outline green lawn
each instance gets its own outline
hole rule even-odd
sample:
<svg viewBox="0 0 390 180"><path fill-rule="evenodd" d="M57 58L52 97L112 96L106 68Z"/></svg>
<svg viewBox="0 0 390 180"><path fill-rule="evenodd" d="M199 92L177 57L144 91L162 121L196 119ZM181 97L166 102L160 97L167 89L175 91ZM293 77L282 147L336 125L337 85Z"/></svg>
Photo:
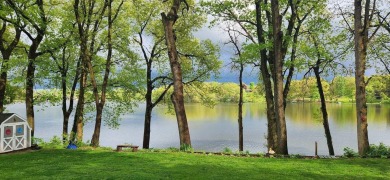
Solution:
<svg viewBox="0 0 390 180"><path fill-rule="evenodd" d="M390 159L303 159L269 158L237 157L183 153L176 152L168 153L161 152L157 153L149 152L118 152L98 150L38 150L40 151L24 152L9 154L0 154L0 179L390 179Z"/></svg>

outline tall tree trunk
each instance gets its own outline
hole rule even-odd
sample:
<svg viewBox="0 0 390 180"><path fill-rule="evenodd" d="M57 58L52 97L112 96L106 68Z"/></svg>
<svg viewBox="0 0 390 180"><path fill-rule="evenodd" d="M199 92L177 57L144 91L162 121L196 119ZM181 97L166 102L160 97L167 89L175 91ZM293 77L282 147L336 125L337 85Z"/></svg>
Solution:
<svg viewBox="0 0 390 180"><path fill-rule="evenodd" d="M103 106L99 104L97 107L96 111L96 115L94 131L93 136L92 134L91 146L96 147L100 146L99 145L100 137L101 124L102 120L102 116Z"/></svg>
<svg viewBox="0 0 390 180"><path fill-rule="evenodd" d="M151 126L152 108L151 104L147 102L146 104L145 115L144 129L143 144L143 149L149 149L150 141Z"/></svg>
<svg viewBox="0 0 390 180"><path fill-rule="evenodd" d="M26 83L26 91L25 100L26 110L27 120L31 128L31 136L34 137L35 128L34 113L34 101L33 99L34 89L35 67L34 59L29 59L27 70Z"/></svg>
<svg viewBox="0 0 390 180"><path fill-rule="evenodd" d="M143 149L149 149L150 141L151 124L152 108L153 110L152 94L153 86L151 78L151 63L147 63L147 91L145 96L146 102L145 117L144 128L143 145ZM149 62L151 62L150 59Z"/></svg>
<svg viewBox="0 0 390 180"><path fill-rule="evenodd" d="M239 79L240 91L238 107L238 120L239 138L239 151L243 151L243 116L242 118L243 110L243 80L242 82L243 75L243 71L244 69L243 64L244 63L240 62L240 68Z"/></svg>
<svg viewBox="0 0 390 180"><path fill-rule="evenodd" d="M112 14L112 4L113 0L106 0L102 12L104 12L106 6L108 9L108 16L107 20L108 24L107 43L108 49L107 58L106 58L104 75L102 84L100 98L97 86L97 84L95 78L91 61L91 58L89 59L88 64L92 86L93 86L93 90L95 98L97 112L96 110L96 118L95 127L91 142L91 145L95 147L99 146L101 126L102 120L102 115L106 100L106 97L107 89L112 61L112 52L113 48L112 37L113 26L112 28L113 23ZM121 5L120 5L117 11L119 11ZM90 46L93 47L93 45ZM96 28L96 23L95 26Z"/></svg>
<svg viewBox="0 0 390 180"><path fill-rule="evenodd" d="M4 58L2 63L1 66L0 84L0 114L3 113L4 109L5 94L7 83L7 75L8 63L9 59Z"/></svg>
<svg viewBox="0 0 390 180"><path fill-rule="evenodd" d="M65 60L66 59L62 58L61 80L62 94L62 105L63 121L63 125L62 138L64 143L67 139L68 135L68 130L69 118L70 114L68 114L67 109L67 85L66 81L67 77L66 72L67 74L65 67ZM63 50L63 56L65 56L65 47Z"/></svg>
<svg viewBox="0 0 390 180"><path fill-rule="evenodd" d="M355 97L356 101L357 125L357 129L358 149L359 155L364 156L368 152L369 148L368 132L367 128L368 124L367 121L366 88L366 84L364 76L365 72L366 65L367 48L368 38L369 18L368 16L370 4L370 0L366 0L365 6L364 25L362 22L362 0L355 0L354 3L355 8L354 11L354 19L355 39L354 37L355 45L355 75L356 93Z"/></svg>
<svg viewBox="0 0 390 180"><path fill-rule="evenodd" d="M325 136L326 136L329 153L329 155L335 155L333 146L331 134L329 126L327 109L326 106L326 102L323 90L322 82L321 81L319 69L319 65L318 64L315 68L314 66L314 71L316 78L318 90L320 96L321 104L321 110L323 118L323 124L325 132ZM317 60L317 64L319 63Z"/></svg>
<svg viewBox="0 0 390 180"><path fill-rule="evenodd" d="M267 144L268 150L277 148L277 144L276 121L276 117L274 109L274 99L272 89L271 76L269 73L267 63L269 60L267 54L267 49L261 49L260 52L260 62L261 60L260 66L261 76L264 84L265 90L265 94L267 109L266 108L267 116L268 131L267 136ZM259 44L264 44L266 43L264 35L265 33L262 24L262 19L261 0L256 0L256 14L257 32L258 40Z"/></svg>
<svg viewBox="0 0 390 180"><path fill-rule="evenodd" d="M80 71L80 77L78 101L76 106L76 110L71 134L71 141L82 142L83 140L83 132L84 122L83 118L84 112L85 92L86 83L87 79L87 72L85 68L85 64L81 62ZM81 55L82 57L80 58L82 62L84 62L83 57L84 59L83 55Z"/></svg>
<svg viewBox="0 0 390 180"><path fill-rule="evenodd" d="M178 18L177 12L179 11L181 2L183 0L173 0L173 4L168 14L162 13L162 20L164 27L166 41L168 52L168 56L170 61L170 65L173 76L173 81L174 91L171 97L172 102L173 102L177 120L178 124L180 143L181 148L184 148L186 146L191 146L190 134L184 105L183 87L181 66L178 60L178 55L176 45L176 36L174 32L173 26Z"/></svg>
<svg viewBox="0 0 390 180"><path fill-rule="evenodd" d="M87 47L88 43L89 30L91 23L91 18L94 6L94 3L89 4L89 10L85 5L85 1L81 2L82 6L81 5L81 9L83 17L80 16L79 8L80 0L74 0L73 8L74 10L75 16L77 23L80 40L80 58L81 64L80 69L80 85L77 105L72 129L71 138L72 141L83 142L84 114L85 90L88 76L88 66L87 64L90 54ZM85 18L85 20L82 19Z"/></svg>
<svg viewBox="0 0 390 180"><path fill-rule="evenodd" d="M283 154L288 155L287 140L287 131L285 119L284 103L283 94L283 79L282 72L283 74L282 52L282 48L283 34L281 30L281 17L279 13L279 2L280 1L276 0L271 1L272 17L273 29L274 35L273 33L274 63L274 83L275 105L275 112L276 116L278 141L278 146L275 152L278 154Z"/></svg>
<svg viewBox="0 0 390 180"><path fill-rule="evenodd" d="M74 101L74 97L76 89L76 88L80 74L81 68L80 66L81 62L81 58L77 61L77 65L75 77L74 77L72 85L70 92L69 103L69 108L67 105L67 84L66 82L68 70L67 65L67 60L65 55L66 47L63 48L62 63L61 71L62 75L62 103L63 123L63 139L64 143L69 138L73 141L72 136L69 137L68 130L69 120L71 114L73 110ZM77 126L75 127L75 131L76 133Z"/></svg>

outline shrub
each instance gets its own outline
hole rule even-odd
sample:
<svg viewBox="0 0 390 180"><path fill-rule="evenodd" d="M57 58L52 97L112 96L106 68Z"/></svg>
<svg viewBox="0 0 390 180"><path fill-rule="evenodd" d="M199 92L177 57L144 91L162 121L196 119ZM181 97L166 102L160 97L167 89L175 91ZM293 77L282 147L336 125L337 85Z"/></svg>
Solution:
<svg viewBox="0 0 390 180"><path fill-rule="evenodd" d="M233 152L230 148L226 147L223 149L223 153L230 154L234 153Z"/></svg>
<svg viewBox="0 0 390 180"><path fill-rule="evenodd" d="M54 136L49 142L45 142L41 139L36 139L38 145L44 147L44 148L55 149L60 149L65 148L65 145L63 143L61 138L57 136Z"/></svg>
<svg viewBox="0 0 390 180"><path fill-rule="evenodd" d="M375 158L380 157L390 157L390 147L385 145L382 143L378 144L380 145L371 144L370 147L370 148L367 154L368 157L377 157Z"/></svg>
<svg viewBox="0 0 390 180"><path fill-rule="evenodd" d="M350 158L353 157L358 157L358 153L356 152L352 149L348 147L347 147L343 149L344 153L343 156L346 157Z"/></svg>
<svg viewBox="0 0 390 180"><path fill-rule="evenodd" d="M369 150L366 154L365 157L374 158L390 158L390 146L386 146L385 144L381 143L379 145L371 144ZM357 157L359 156L357 152L356 152L352 149L348 147L344 148L344 155L342 156L350 158L351 157Z"/></svg>

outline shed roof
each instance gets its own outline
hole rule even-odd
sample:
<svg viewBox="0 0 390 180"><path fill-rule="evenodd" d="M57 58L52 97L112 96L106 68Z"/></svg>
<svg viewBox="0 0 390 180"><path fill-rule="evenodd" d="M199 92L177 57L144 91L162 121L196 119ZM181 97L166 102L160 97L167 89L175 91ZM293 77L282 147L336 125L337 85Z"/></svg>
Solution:
<svg viewBox="0 0 390 180"><path fill-rule="evenodd" d="M16 113L2 113L4 114L0 114L0 124L7 120L8 119Z"/></svg>

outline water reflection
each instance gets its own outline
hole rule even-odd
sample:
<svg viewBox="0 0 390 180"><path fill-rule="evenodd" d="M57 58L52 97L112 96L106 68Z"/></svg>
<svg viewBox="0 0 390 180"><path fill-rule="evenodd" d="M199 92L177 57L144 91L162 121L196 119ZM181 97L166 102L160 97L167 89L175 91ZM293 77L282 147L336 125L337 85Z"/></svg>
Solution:
<svg viewBox="0 0 390 180"><path fill-rule="evenodd" d="M213 108L206 107L199 104L186 104L186 110L189 123L192 142L195 149L209 151L222 151L226 146L235 151L239 148L238 147L237 104L221 104L217 105ZM293 103L287 105L286 112L289 154L303 154L312 155L314 152L314 143L316 140L319 144L319 154L328 154L324 132L321 120L319 117L320 103ZM356 113L354 104L327 104L329 117L330 128L332 135L336 154L342 154L343 147L350 147L356 149L357 144L356 135ZM254 104L246 103L243 108L244 126L244 149L253 153L266 151L265 145L266 141L265 136L267 133L266 104ZM128 114L124 116L120 128L115 130L103 127L101 133L101 145L114 147L118 144L125 143L142 144L144 105L140 105L133 114ZM152 116L151 137L151 147L161 148L174 147L179 147L179 141L176 120L174 115L167 113L167 108L164 106L159 106L155 110ZM390 105L368 105L368 128L370 143L378 144L380 142L390 145ZM36 109L46 109L36 112L36 136L48 140L55 135L60 136L62 129L62 116L60 107L39 107ZM10 112L15 112L25 117L24 104L14 104L7 107ZM90 123L85 126L85 142L91 138L94 124Z"/></svg>

